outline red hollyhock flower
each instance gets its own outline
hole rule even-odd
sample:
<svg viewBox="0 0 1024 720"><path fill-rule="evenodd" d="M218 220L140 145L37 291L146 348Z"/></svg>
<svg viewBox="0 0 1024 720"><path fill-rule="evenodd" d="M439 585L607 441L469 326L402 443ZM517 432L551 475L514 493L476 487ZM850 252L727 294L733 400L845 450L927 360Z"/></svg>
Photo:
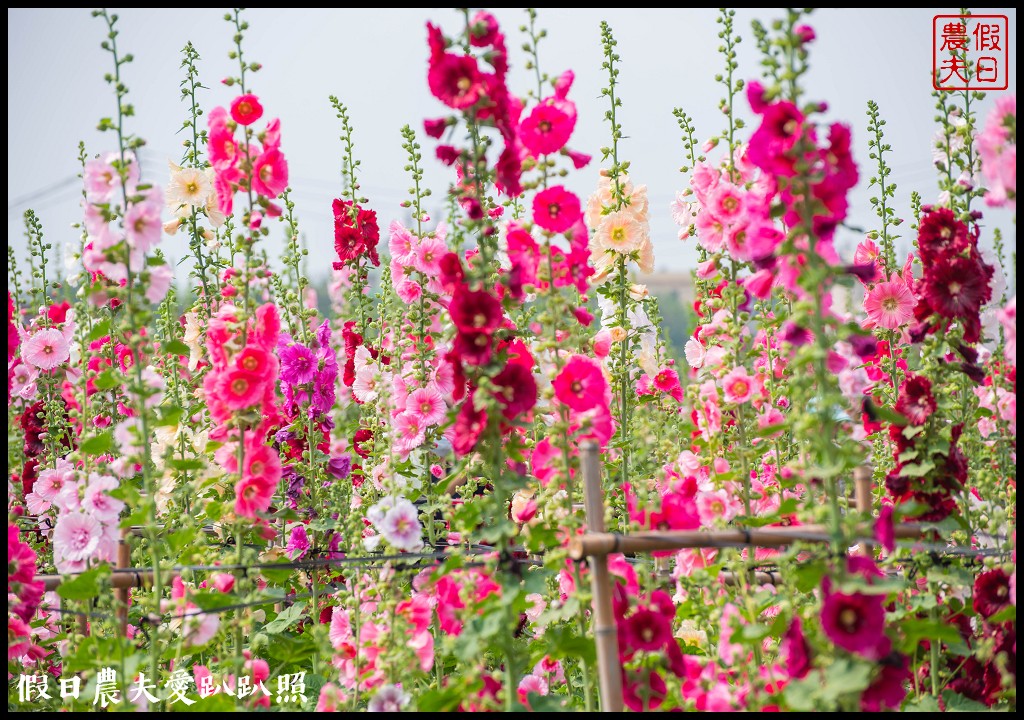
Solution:
<svg viewBox="0 0 1024 720"><path fill-rule="evenodd" d="M496 298L485 290L473 291L463 287L456 290L449 306L449 311L453 321L460 333L480 333L491 334L497 329L501 322L503 314L501 304Z"/></svg>
<svg viewBox="0 0 1024 720"><path fill-rule="evenodd" d="M263 114L263 108L257 97L252 94L244 94L234 99L231 104L230 111L233 120L240 125L247 126L259 120Z"/></svg>
<svg viewBox="0 0 1024 720"><path fill-rule="evenodd" d="M436 61L432 59L428 72L428 85L433 95L442 102L455 109L464 109L472 106L479 101L485 88L484 78L478 67L477 61L473 56L444 53Z"/></svg>
<svg viewBox="0 0 1024 720"><path fill-rule="evenodd" d="M365 459L369 456L369 449L364 445L373 439L373 432L366 428L360 428L354 435L352 441L352 445L355 452L361 457Z"/></svg>
<svg viewBox="0 0 1024 720"><path fill-rule="evenodd" d="M806 677L811 668L810 656L811 650L802 631L802 625L799 617L794 617L789 627L782 638L779 649L783 668L788 672L790 678L799 679Z"/></svg>
<svg viewBox="0 0 1024 720"><path fill-rule="evenodd" d="M863 712L879 712L883 710L895 710L899 708L907 693L907 684L912 676L909 669L909 659L902 654L895 658L883 661L880 671L870 686L864 690L859 703Z"/></svg>
<svg viewBox="0 0 1024 720"><path fill-rule="evenodd" d="M991 299L990 281L993 273L993 268L982 261L959 257L929 265L921 287L921 293L933 311L944 318L951 319L976 317L980 312L981 307Z"/></svg>
<svg viewBox="0 0 1024 720"><path fill-rule="evenodd" d="M923 425L927 420L937 409L936 401L932 393L930 380L925 376L914 374L908 374L906 379L901 385L899 395L895 407L896 411L904 415L912 425Z"/></svg>
<svg viewBox="0 0 1024 720"><path fill-rule="evenodd" d="M488 420L486 410L482 408L478 410L475 408L471 397L463 404L452 428L452 446L456 455L463 456L471 452L475 447L481 436L486 429Z"/></svg>
<svg viewBox="0 0 1024 720"><path fill-rule="evenodd" d="M673 641L671 621L662 613L645 607L639 607L634 612L623 624L623 634L624 645L632 651L642 651L651 652L660 651L668 643Z"/></svg>
<svg viewBox="0 0 1024 720"><path fill-rule="evenodd" d="M497 389L495 395L503 407L503 414L506 419L511 420L532 410L537 400L538 388L532 372L529 366L516 362L511 362L492 381Z"/></svg>
<svg viewBox="0 0 1024 720"><path fill-rule="evenodd" d="M1009 605L1010 593L1009 577L1000 567L980 574L974 582L973 609L983 617L987 619Z"/></svg>
<svg viewBox="0 0 1024 720"><path fill-rule="evenodd" d="M876 659L888 653L890 643L884 633L885 612L884 607L884 596L858 593L849 594L829 591L827 584L824 589L825 597L821 613L822 627L827 637L837 646L849 652L871 659Z"/></svg>
<svg viewBox="0 0 1024 720"><path fill-rule="evenodd" d="M974 246L968 226L957 218L949 208L937 208L925 213L921 220L918 232L918 246L921 260L926 270L933 265L963 254Z"/></svg>
<svg viewBox="0 0 1024 720"><path fill-rule="evenodd" d="M440 259L440 280L445 289L449 293L454 293L456 287L461 285L465 275L463 267L458 255L453 252L449 252Z"/></svg>
<svg viewBox="0 0 1024 720"><path fill-rule="evenodd" d="M581 213L580 199L561 185L551 187L542 191L535 196L533 204L533 214L534 222L540 227L553 233L563 233L571 229L580 217Z"/></svg>
<svg viewBox="0 0 1024 720"><path fill-rule="evenodd" d="M599 406L606 398L608 384L599 366L594 360L576 354L567 363L553 382L556 397L571 409L577 412L584 412Z"/></svg>

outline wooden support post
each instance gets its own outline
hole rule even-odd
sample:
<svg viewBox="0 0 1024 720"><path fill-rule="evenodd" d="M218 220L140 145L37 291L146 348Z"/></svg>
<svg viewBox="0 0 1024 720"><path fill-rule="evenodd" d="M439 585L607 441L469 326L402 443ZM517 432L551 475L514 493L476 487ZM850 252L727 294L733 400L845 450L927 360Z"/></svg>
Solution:
<svg viewBox="0 0 1024 720"><path fill-rule="evenodd" d="M858 466L853 473L856 510L863 516L867 516L871 514L873 506L872 487L872 474L870 468L863 466Z"/></svg>
<svg viewBox="0 0 1024 720"><path fill-rule="evenodd" d="M623 700L616 625L613 612L611 583L606 553L589 557L592 586L593 623L597 654L601 707L602 712L623 712ZM601 472L598 446L592 441L581 442L586 518L588 532L604 533L604 507L601 483Z"/></svg>
<svg viewBox="0 0 1024 720"><path fill-rule="evenodd" d="M126 529L121 531L121 536L118 547L116 568L120 569L127 569L131 567L131 547L129 544L130 530ZM116 590L116 594L120 604L117 611L118 617L124 636L127 637L128 618L128 612L131 590L128 586Z"/></svg>

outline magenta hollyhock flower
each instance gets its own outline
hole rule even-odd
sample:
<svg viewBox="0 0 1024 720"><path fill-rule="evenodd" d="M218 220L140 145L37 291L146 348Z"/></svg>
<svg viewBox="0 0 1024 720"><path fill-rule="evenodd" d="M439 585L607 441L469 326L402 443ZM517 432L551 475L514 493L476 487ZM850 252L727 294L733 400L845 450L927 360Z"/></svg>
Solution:
<svg viewBox="0 0 1024 720"><path fill-rule="evenodd" d="M623 700L626 707L634 712L642 712L656 709L661 706L667 694L667 686L661 675L652 670L642 669L633 671L629 671L623 668Z"/></svg>
<svg viewBox="0 0 1024 720"><path fill-rule="evenodd" d="M859 703L863 712L880 712L886 710L898 710L907 694L907 685L912 677L909 667L909 659L904 655L900 655L895 659L887 658L883 662L879 672L869 687L864 690Z"/></svg>
<svg viewBox="0 0 1024 720"><path fill-rule="evenodd" d="M894 514L894 506L885 502L881 507L878 518L875 524L874 533L875 538L885 551L889 553L893 552L895 548Z"/></svg>
<svg viewBox="0 0 1024 720"><path fill-rule="evenodd" d="M443 53L439 59L431 62L428 72L428 84L432 94L443 103L454 109L462 109L470 107L479 101L486 87L476 59L471 56Z"/></svg>
<svg viewBox="0 0 1024 720"><path fill-rule="evenodd" d="M800 679L806 677L811 668L810 654L811 649L803 634L801 621L799 617L794 617L780 643L779 651L782 666L792 679Z"/></svg>
<svg viewBox="0 0 1024 720"><path fill-rule="evenodd" d="M875 326L892 330L896 330L914 319L914 311L916 304L916 299L906 283L898 276L894 275L891 279L885 282L878 283L867 292L863 301L863 305L869 319Z"/></svg>
<svg viewBox="0 0 1024 720"><path fill-rule="evenodd" d="M469 26L469 36L470 44L475 47L487 47L496 43L501 39L501 35L499 25L496 19L491 13L481 10L474 15Z"/></svg>
<svg viewBox="0 0 1024 720"><path fill-rule="evenodd" d="M557 185L540 192L534 197L533 206L533 214L534 222L540 227L552 233L563 233L571 229L581 217L581 206L579 198L563 186Z"/></svg>
<svg viewBox="0 0 1024 720"><path fill-rule="evenodd" d="M905 416L912 425L923 425L937 409L937 404L932 392L931 382L927 377L909 372L906 378L901 385L895 408L895 410Z"/></svg>
<svg viewBox="0 0 1024 720"><path fill-rule="evenodd" d="M573 355L553 382L556 397L571 409L577 412L585 412L605 403L608 390L608 385L599 364L589 358L579 355Z"/></svg>
<svg viewBox="0 0 1024 720"><path fill-rule="evenodd" d="M249 408L260 403L264 394L264 384L260 376L238 369L230 368L217 375L213 388L216 401L222 403L231 410L241 410Z"/></svg>
<svg viewBox="0 0 1024 720"><path fill-rule="evenodd" d="M449 309L453 322L460 333L480 333L491 334L497 329L501 322L503 314L500 301L484 289L473 291L466 288L460 288L454 293Z"/></svg>
<svg viewBox="0 0 1024 720"><path fill-rule="evenodd" d="M313 352L310 348L298 343L290 343L279 346L280 368L280 379L285 383L292 386L301 385L311 382L317 369L317 361Z"/></svg>
<svg viewBox="0 0 1024 720"><path fill-rule="evenodd" d="M257 97L251 93L242 95L234 99L230 106L230 113L233 120L239 125L248 126L259 120L263 114L263 108Z"/></svg>
<svg viewBox="0 0 1024 720"><path fill-rule="evenodd" d="M644 607L639 607L625 620L623 636L624 646L629 649L630 653L635 651L656 652L664 648L666 644L673 641L671 621L663 613Z"/></svg>
<svg viewBox="0 0 1024 720"><path fill-rule="evenodd" d="M821 623L826 636L837 646L849 652L871 659L877 659L886 654L891 645L884 633L885 622L884 596L855 593L849 594L837 592L830 592L827 584L824 589L825 597L821 612Z"/></svg>
<svg viewBox="0 0 1024 720"><path fill-rule="evenodd" d="M748 145L747 156L753 164L772 175L791 176L795 174L795 159L790 155L802 133L805 120L804 116L794 104L788 101L779 101L763 107L762 122L752 135Z"/></svg>
<svg viewBox="0 0 1024 720"><path fill-rule="evenodd" d="M253 164L252 189L261 195L271 199L278 197L287 187L289 175L287 162L282 152L278 148L273 147L264 149Z"/></svg>
<svg viewBox="0 0 1024 720"><path fill-rule="evenodd" d="M548 98L539 103L523 121L520 126L520 139L527 150L533 157L557 152L565 146L573 132L577 117L574 105L568 101Z"/></svg>
<svg viewBox="0 0 1024 720"><path fill-rule="evenodd" d="M482 408L478 410L474 407L472 396L463 403L451 431L451 440L454 452L459 456L464 456L473 450L487 426L488 419L486 410Z"/></svg>
<svg viewBox="0 0 1024 720"><path fill-rule="evenodd" d="M305 525L300 524L293 528L290 534L286 549L289 557L293 560L299 559L305 556L309 550L310 545Z"/></svg>
<svg viewBox="0 0 1024 720"><path fill-rule="evenodd" d="M1010 577L1000 567L980 574L975 580L972 605L974 610L984 618L988 618L1010 605Z"/></svg>

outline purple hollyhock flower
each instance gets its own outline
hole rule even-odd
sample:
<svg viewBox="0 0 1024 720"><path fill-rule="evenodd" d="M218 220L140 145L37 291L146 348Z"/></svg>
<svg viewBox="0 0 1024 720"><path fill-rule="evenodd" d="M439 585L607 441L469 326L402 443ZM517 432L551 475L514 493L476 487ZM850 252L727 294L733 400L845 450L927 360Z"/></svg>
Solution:
<svg viewBox="0 0 1024 720"><path fill-rule="evenodd" d="M305 384L312 381L317 368L317 361L313 351L301 344L283 344L278 346L281 364L280 371L280 377L283 382L292 386Z"/></svg>
<svg viewBox="0 0 1024 720"><path fill-rule="evenodd" d="M352 459L350 453L345 453L339 457L332 457L328 463L327 472L334 477L340 480L346 479L349 475L351 471Z"/></svg>

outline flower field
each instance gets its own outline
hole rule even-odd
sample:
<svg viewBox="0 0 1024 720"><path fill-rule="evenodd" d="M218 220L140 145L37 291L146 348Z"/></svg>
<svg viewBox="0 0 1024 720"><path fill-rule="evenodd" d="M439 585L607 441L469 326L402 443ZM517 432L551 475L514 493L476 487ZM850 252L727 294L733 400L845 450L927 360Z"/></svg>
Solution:
<svg viewBox="0 0 1024 720"><path fill-rule="evenodd" d="M883 108L869 99L861 116L834 121L809 72L818 47L813 14L789 9L767 26L722 9L714 26L721 52L689 70L715 76L720 98L681 93L678 102L719 107L718 127L699 127L685 106L674 111L682 142L663 151L682 165L670 209L680 242L696 249L688 335L670 336L658 297L639 279L655 270L651 191L629 162L645 130L626 126L622 108L630 93L613 27L600 23L601 67L546 67L544 12L523 10L521 27L505 27L487 10L437 11L407 72L425 82L433 101L396 122L408 193L401 202L382 202L360 184L367 165L358 119L341 97L329 96L338 136L321 140L342 168L330 207L334 237L307 232L290 178L289 129L248 45L263 29L238 8L224 14L223 37L233 74L214 81L191 42L180 53L180 155L152 164L135 129L133 42L111 10L78 13L108 59L109 113L97 121L104 147L79 146L77 243L62 261L36 211L24 212L25 248L8 250L8 709L54 711L969 711L1016 710L1015 97L1011 91L935 90L933 115L917 119L932 137L934 174L913 187L896 186ZM581 113L577 75L601 77L602 116ZM972 81L985 72L954 42L949 52ZM851 223L856 188L870 195L866 228ZM603 148L582 147L580 127L603 127ZM740 66L739 43L755 44L760 63ZM184 239L187 258L171 258L162 243ZM510 68L527 67L532 83L518 87ZM437 160L447 172L443 186L427 181ZM983 25L963 11L963 37Z"/></svg>

